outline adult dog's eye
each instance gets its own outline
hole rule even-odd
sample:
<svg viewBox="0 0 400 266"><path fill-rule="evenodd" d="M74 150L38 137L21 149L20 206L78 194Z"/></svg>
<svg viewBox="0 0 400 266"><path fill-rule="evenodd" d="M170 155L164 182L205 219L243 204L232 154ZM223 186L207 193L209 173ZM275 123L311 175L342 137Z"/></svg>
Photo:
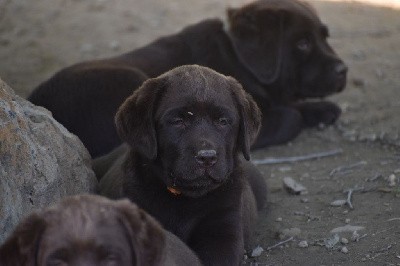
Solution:
<svg viewBox="0 0 400 266"><path fill-rule="evenodd" d="M311 49L311 43L308 39L304 38L304 39L299 40L296 45L297 49L304 52L309 52Z"/></svg>
<svg viewBox="0 0 400 266"><path fill-rule="evenodd" d="M220 126L225 126L229 125L229 120L226 118L220 118L217 120L217 124Z"/></svg>

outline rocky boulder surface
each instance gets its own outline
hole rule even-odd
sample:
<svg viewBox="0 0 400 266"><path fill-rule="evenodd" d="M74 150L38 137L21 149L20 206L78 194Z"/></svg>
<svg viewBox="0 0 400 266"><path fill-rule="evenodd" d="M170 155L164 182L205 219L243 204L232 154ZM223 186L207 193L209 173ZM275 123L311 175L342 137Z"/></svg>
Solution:
<svg viewBox="0 0 400 266"><path fill-rule="evenodd" d="M50 112L43 108L34 105L18 96L0 78L0 243L2 243L20 220L35 209L51 204L68 195L95 192L97 181L91 167L91 159L89 154L77 137L69 132L53 118Z"/></svg>

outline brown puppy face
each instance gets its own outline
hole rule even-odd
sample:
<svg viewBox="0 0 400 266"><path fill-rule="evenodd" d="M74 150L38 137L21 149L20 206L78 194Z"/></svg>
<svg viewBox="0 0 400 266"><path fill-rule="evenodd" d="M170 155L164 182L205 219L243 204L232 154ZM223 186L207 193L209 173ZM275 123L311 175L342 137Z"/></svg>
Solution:
<svg viewBox="0 0 400 266"><path fill-rule="evenodd" d="M251 97L243 91L239 83L208 68L197 66L183 66L168 72L159 78L150 80L135 92L121 107L116 117L117 125L122 138L128 142L134 150L151 159L161 168L163 181L167 187L173 187L188 197L199 197L218 187L229 179L239 152L242 151L246 159L249 159L249 148L257 133L260 126L260 112ZM146 110L141 110L141 104Z"/></svg>
<svg viewBox="0 0 400 266"><path fill-rule="evenodd" d="M66 209L71 212L66 220L65 214L55 214L53 218L48 220L47 228L42 234L39 246L38 261L38 265L108 265L131 265L135 259L135 255L130 247L130 241L128 237L127 231L114 215L107 218L105 216L110 214L103 213L104 217L100 217L88 216L81 212L73 213L77 210Z"/></svg>
<svg viewBox="0 0 400 266"><path fill-rule="evenodd" d="M209 76L205 77L201 71L183 73L173 79L164 94L157 109L155 118L158 141L159 156L164 169L165 183L170 187L175 187L187 195L194 196L200 196L218 187L221 183L225 182L232 171L236 152L240 118L235 101L231 94L231 86L235 85L224 78Z"/></svg>
<svg viewBox="0 0 400 266"><path fill-rule="evenodd" d="M101 197L85 195L68 198L56 206L28 216L17 228L13 234L0 249L0 265L36 265L40 266L93 265L143 265L158 265L165 239L160 226L150 217L143 215L141 210L126 200L114 202ZM152 243L151 247L147 243Z"/></svg>
<svg viewBox="0 0 400 266"><path fill-rule="evenodd" d="M260 82L267 85L278 81L288 83L285 87L292 91L286 93L298 98L313 97L323 97L345 89L347 68L327 42L329 34L328 29L320 20L312 7L304 2L287 0L261 0L247 5L239 9L229 9L228 14L230 25L230 33L235 49L241 61Z"/></svg>

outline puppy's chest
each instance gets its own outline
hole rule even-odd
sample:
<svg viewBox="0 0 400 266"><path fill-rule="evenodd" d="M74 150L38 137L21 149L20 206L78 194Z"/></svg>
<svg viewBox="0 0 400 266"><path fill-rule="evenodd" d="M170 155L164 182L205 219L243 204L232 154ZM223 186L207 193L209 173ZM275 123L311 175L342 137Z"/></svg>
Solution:
<svg viewBox="0 0 400 266"><path fill-rule="evenodd" d="M182 196L169 195L171 194L168 192L164 193L161 193L152 197L148 197L145 201L139 204L154 217L168 230L172 232L184 241L186 241L192 231L198 222L208 215L208 211L202 199L188 199Z"/></svg>
<svg viewBox="0 0 400 266"><path fill-rule="evenodd" d="M236 204L234 199L229 200L230 197L224 193L215 195L208 195L204 197L196 198L189 198L179 195L173 195L166 190L149 193L142 193L135 201L138 205L149 213L154 217L162 224L164 228L176 235L185 242L189 239L193 231L204 221L210 218L211 215L220 209L233 208Z"/></svg>

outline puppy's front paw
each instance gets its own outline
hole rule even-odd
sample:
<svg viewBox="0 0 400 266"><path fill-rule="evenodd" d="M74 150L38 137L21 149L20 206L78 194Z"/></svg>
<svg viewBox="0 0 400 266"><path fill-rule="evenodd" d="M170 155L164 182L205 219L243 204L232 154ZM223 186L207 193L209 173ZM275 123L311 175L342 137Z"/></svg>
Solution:
<svg viewBox="0 0 400 266"><path fill-rule="evenodd" d="M304 124L308 127L313 127L322 124L328 125L332 124L337 120L341 113L340 107L335 104L331 102L325 101L318 102L306 102L297 104L296 107L300 112L303 118Z"/></svg>

